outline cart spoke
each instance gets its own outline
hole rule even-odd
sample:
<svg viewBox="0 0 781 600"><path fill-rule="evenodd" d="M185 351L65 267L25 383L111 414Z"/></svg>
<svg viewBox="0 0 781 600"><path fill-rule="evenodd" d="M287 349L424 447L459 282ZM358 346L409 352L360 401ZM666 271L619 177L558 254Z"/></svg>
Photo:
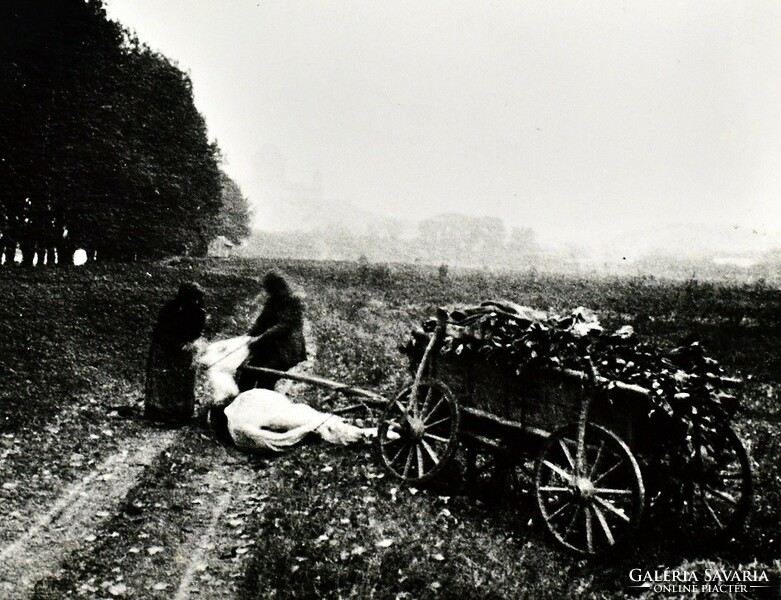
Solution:
<svg viewBox="0 0 781 600"><path fill-rule="evenodd" d="M426 440L422 437L421 441L426 441L432 448L434 450L439 454L443 454L447 452L448 444L440 441L432 440Z"/></svg>
<svg viewBox="0 0 781 600"><path fill-rule="evenodd" d="M395 405L399 410L403 416L407 417L407 409L399 400L395 400Z"/></svg>
<svg viewBox="0 0 781 600"><path fill-rule="evenodd" d="M425 439L421 439L421 444L428 454L432 461L436 464L440 463L440 458L432 447L428 443Z"/></svg>
<svg viewBox="0 0 781 600"><path fill-rule="evenodd" d="M598 495L602 494L605 495L633 495L633 491L629 489L603 488L594 488L594 493Z"/></svg>
<svg viewBox="0 0 781 600"><path fill-rule="evenodd" d="M447 438L426 432L422 435L426 438L432 439L443 443L448 443L449 441Z"/></svg>
<svg viewBox="0 0 781 600"><path fill-rule="evenodd" d="M440 441L430 440L428 442L431 447L438 453L442 454L447 452L448 444ZM422 438L421 441L425 441Z"/></svg>
<svg viewBox="0 0 781 600"><path fill-rule="evenodd" d="M737 499L730 495L725 492L716 489L708 485L704 485L703 488L712 495L720 498L730 503L730 504L737 505L738 503Z"/></svg>
<svg viewBox="0 0 781 600"><path fill-rule="evenodd" d="M420 449L420 445L416 444L415 447L415 451L417 459L418 476L419 478L423 477L424 472L423 455Z"/></svg>
<svg viewBox="0 0 781 600"><path fill-rule="evenodd" d="M566 528L562 536L562 539L566 539L569 534L574 526L577 519L582 509L580 506L576 506L576 509L570 522Z"/></svg>
<svg viewBox="0 0 781 600"><path fill-rule="evenodd" d="M403 477L406 478L408 477L410 469L412 465L413 454L411 446L410 449L408 453L403 472Z"/></svg>
<svg viewBox="0 0 781 600"><path fill-rule="evenodd" d="M619 461L613 464L608 470L601 474L595 479L592 481L595 485L604 479L611 473L613 472L623 464L623 460L619 460Z"/></svg>
<svg viewBox="0 0 781 600"><path fill-rule="evenodd" d="M561 448L571 468L575 470L575 463L573 458L569 450L566 446L564 439L560 439L559 442Z"/></svg>
<svg viewBox="0 0 781 600"><path fill-rule="evenodd" d="M562 514L565 509L571 506L573 506L573 502L569 501L562 505L558 508L552 513L547 516L547 521L552 521L556 517Z"/></svg>
<svg viewBox="0 0 781 600"><path fill-rule="evenodd" d="M703 504L705 507L707 512L711 517L719 529L724 529L724 525L721 521L718 516L705 497L704 495L701 499Z"/></svg>
<svg viewBox="0 0 781 600"><path fill-rule="evenodd" d="M420 415L423 416L427 415L427 409L433 395L434 388L428 386L428 390L422 406L420 410Z"/></svg>
<svg viewBox="0 0 781 600"><path fill-rule="evenodd" d="M442 404L447 404L444 397L438 400L434 407L428 414L423 416L424 425L428 424L429 419L435 415Z"/></svg>
<svg viewBox="0 0 781 600"><path fill-rule="evenodd" d="M566 493L571 491L569 487L557 486L542 486L538 489L541 491L550 492Z"/></svg>
<svg viewBox="0 0 781 600"><path fill-rule="evenodd" d="M398 443L406 441L401 437L397 433L396 436L392 437L389 435L384 439L380 442L383 446L387 446L393 443Z"/></svg>
<svg viewBox="0 0 781 600"><path fill-rule="evenodd" d="M449 421L451 421L451 417L449 415L439 420L432 423L426 424L424 425L424 429L428 430L429 429L437 426Z"/></svg>
<svg viewBox="0 0 781 600"><path fill-rule="evenodd" d="M592 510L596 516L601 526L603 532L608 542L611 546L615 544L615 541L611 531L604 514L598 507L592 504L591 507Z"/></svg>
<svg viewBox="0 0 781 600"><path fill-rule="evenodd" d="M593 541L592 518L591 511L586 506L585 511L586 535L587 547L589 552L593 553L594 549L593 545Z"/></svg>
<svg viewBox="0 0 781 600"><path fill-rule="evenodd" d="M547 460L542 461L546 466L568 482L572 482L572 474L568 473L562 468L555 464Z"/></svg>
<svg viewBox="0 0 781 600"><path fill-rule="evenodd" d="M601 458L601 454L605 446L605 442L602 440L598 449L593 463L591 469L589 473L589 478L593 480L600 458Z"/></svg>
<svg viewBox="0 0 781 600"><path fill-rule="evenodd" d="M398 459L401 455L405 448L408 447L408 443L405 442L399 449L394 456L390 459L389 464L392 464L391 465L395 464Z"/></svg>
<svg viewBox="0 0 781 600"><path fill-rule="evenodd" d="M608 502L597 496L594 496L594 501L598 503L603 507L616 515L626 522L630 522L630 518L625 514L624 510L616 507L612 503Z"/></svg>

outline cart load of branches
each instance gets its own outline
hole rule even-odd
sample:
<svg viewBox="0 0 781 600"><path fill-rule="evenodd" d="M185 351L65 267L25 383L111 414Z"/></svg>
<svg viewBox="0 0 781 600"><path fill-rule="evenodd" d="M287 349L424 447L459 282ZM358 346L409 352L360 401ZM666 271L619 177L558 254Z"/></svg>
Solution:
<svg viewBox="0 0 781 600"><path fill-rule="evenodd" d="M608 390L619 382L639 386L649 391L650 408L648 417L653 421L662 421L684 434L705 417L729 422L737 409L737 401L725 391L734 386L736 380L726 377L717 361L707 356L699 342L666 351L640 340L631 326L625 325L614 331L605 331L593 311L580 306L566 315L551 314L509 302L486 301L478 306L461 307L450 310L446 335L440 350L442 356L490 363L519 376L527 369L552 368L590 372L593 367L598 374L596 385ZM437 322L433 319L423 323L422 329L413 332L400 350L409 357L413 367L419 363L430 333Z"/></svg>
<svg viewBox="0 0 781 600"><path fill-rule="evenodd" d="M488 302L444 311L413 334L402 347L427 397L437 391L442 400L418 405L414 390L390 405L384 420L398 430L400 443L380 433L381 447L395 450L385 455L386 464L408 478L417 457L418 470L425 473L427 448L435 441L452 454L462 412L466 418L467 437L505 453L510 465L520 464L523 448L537 448L533 440L544 439L535 464L534 484L541 515L549 531L563 546L585 555L597 552L593 524L599 522L603 545L611 547L637 525L646 508L681 532L727 538L739 531L751 506L751 459L730 424L739 404L726 391L738 381L725 377L720 366L696 343L668 350L643 342L627 324L614 331L604 329L593 311L580 307L564 315L553 315L507 302ZM528 434L520 445L505 438L509 431ZM441 447L432 448L431 456L448 456ZM428 408L449 406L448 414ZM433 461L432 474L445 461ZM449 426L448 433L431 428ZM461 408L451 396L461 399Z"/></svg>

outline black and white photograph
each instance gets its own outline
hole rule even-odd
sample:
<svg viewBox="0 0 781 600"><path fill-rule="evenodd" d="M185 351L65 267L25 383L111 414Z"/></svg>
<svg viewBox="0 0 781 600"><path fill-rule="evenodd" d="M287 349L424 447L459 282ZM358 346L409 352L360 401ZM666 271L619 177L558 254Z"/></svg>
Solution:
<svg viewBox="0 0 781 600"><path fill-rule="evenodd" d="M445 600L682 598L781 599L781 5L773 0L603 0L2 0L0 15L0 599Z"/></svg>

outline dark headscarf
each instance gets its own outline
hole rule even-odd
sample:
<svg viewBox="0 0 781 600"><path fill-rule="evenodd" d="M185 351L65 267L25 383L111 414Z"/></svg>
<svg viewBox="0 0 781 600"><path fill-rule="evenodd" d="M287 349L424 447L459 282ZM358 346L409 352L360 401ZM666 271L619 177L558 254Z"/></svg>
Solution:
<svg viewBox="0 0 781 600"><path fill-rule="evenodd" d="M267 293L271 296L283 296L290 295L291 293L289 286L284 278L278 273L274 271L270 271L265 276L263 280L263 285Z"/></svg>
<svg viewBox="0 0 781 600"><path fill-rule="evenodd" d="M180 285L177 295L166 303L160 311L152 336L170 350L179 350L182 345L198 338L202 333L206 319L204 290L195 282L185 282Z"/></svg>
<svg viewBox="0 0 781 600"><path fill-rule="evenodd" d="M191 303L200 306L204 304L205 295L202 287L198 284L194 282L185 282L180 285L177 295L177 300L183 303Z"/></svg>

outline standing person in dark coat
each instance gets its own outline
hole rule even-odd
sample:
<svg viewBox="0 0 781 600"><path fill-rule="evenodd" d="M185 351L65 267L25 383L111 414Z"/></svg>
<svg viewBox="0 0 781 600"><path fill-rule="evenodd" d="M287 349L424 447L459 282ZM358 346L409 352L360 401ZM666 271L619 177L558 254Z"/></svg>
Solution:
<svg viewBox="0 0 781 600"><path fill-rule="evenodd" d="M181 283L177 296L166 303L160 311L152 335L148 359L145 398L145 414L148 418L173 424L181 424L189 421L193 414L195 399L195 368L194 361L195 351L191 343L200 337L206 321L206 314L204 306L204 292L197 283Z"/></svg>
<svg viewBox="0 0 781 600"><path fill-rule="evenodd" d="M264 367L286 371L307 358L303 332L304 310L302 301L292 293L286 281L278 273L270 272L265 276L263 284L268 296L264 307L248 334L258 338L249 344L250 354L243 366ZM259 374L239 368L237 382L240 392L257 387L272 389L280 377L275 376Z"/></svg>

